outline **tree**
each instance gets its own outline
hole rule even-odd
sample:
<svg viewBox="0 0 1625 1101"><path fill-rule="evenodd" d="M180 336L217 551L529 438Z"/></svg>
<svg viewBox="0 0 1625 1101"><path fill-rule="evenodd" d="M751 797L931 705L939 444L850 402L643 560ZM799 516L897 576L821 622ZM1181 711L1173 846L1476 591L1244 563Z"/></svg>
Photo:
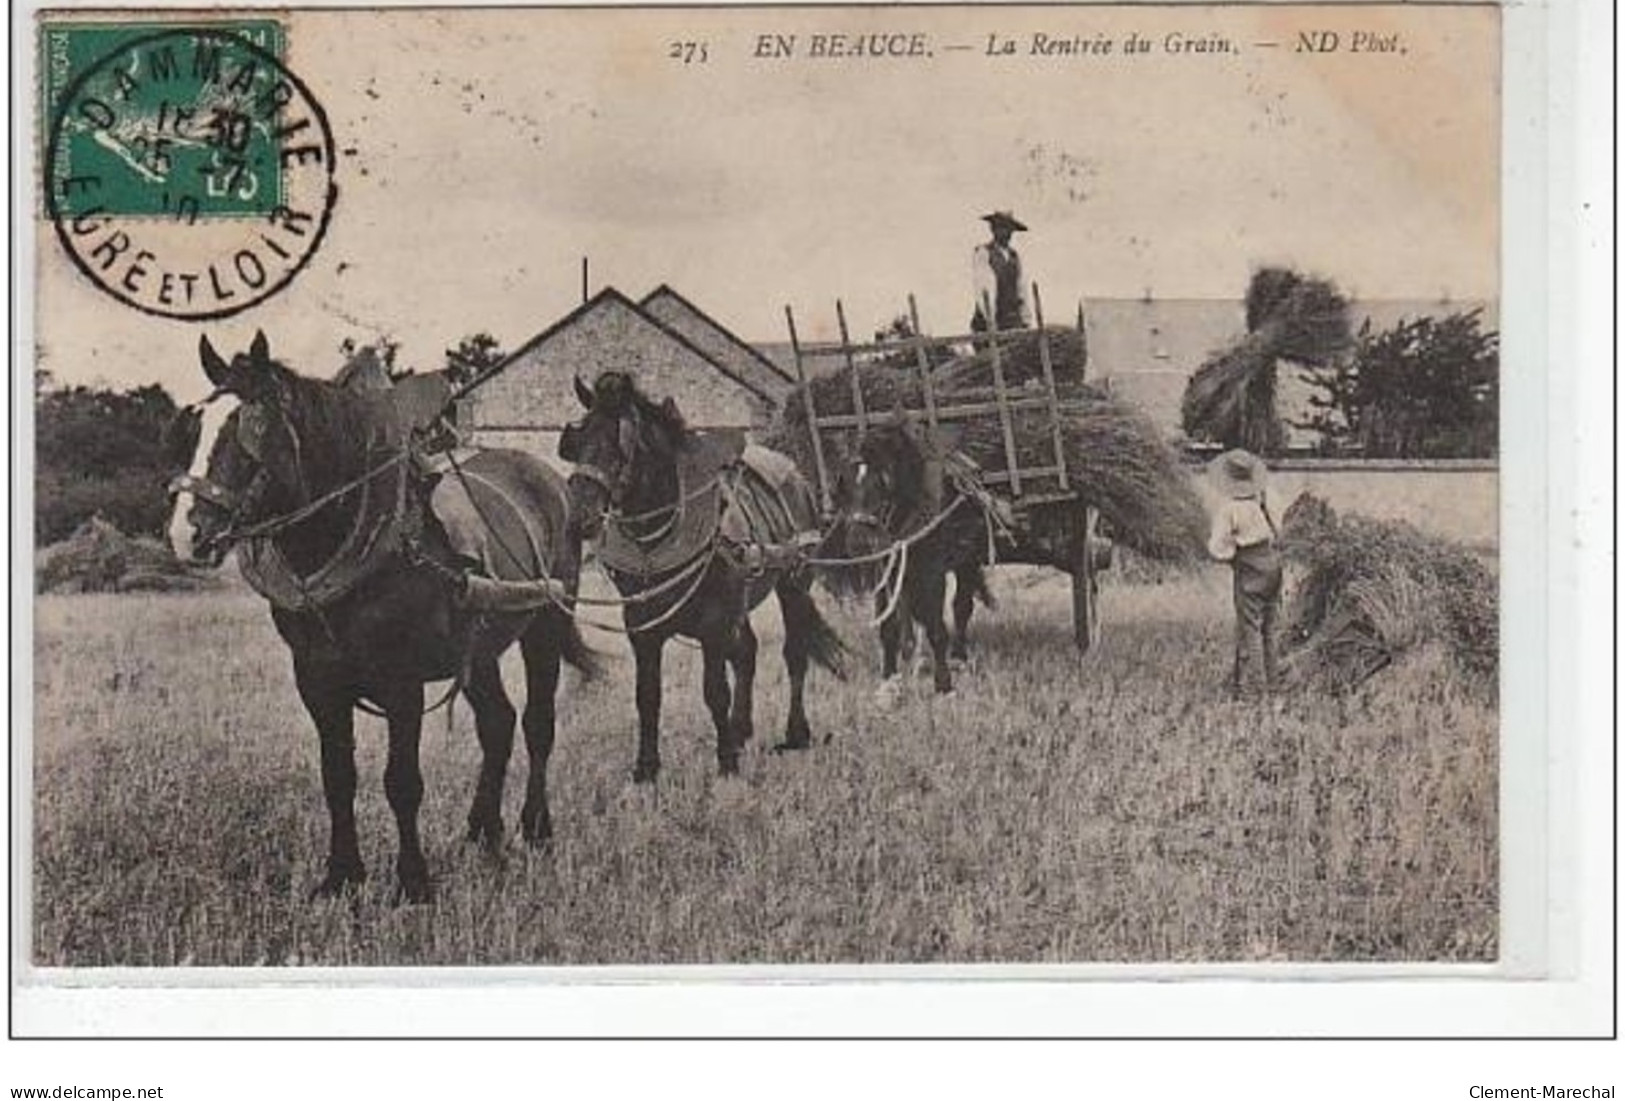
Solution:
<svg viewBox="0 0 1625 1101"><path fill-rule="evenodd" d="M446 350L446 367L455 385L462 385L501 363L507 358L497 338L483 331L463 339L456 348Z"/></svg>
<svg viewBox="0 0 1625 1101"><path fill-rule="evenodd" d="M1497 451L1498 393L1498 333L1481 329L1481 309L1437 317L1402 320L1390 329L1376 331L1368 320L1360 329L1351 356L1307 372L1306 381L1319 392L1308 398L1313 414L1297 426L1320 432L1323 451L1334 452L1354 451L1371 458L1430 458L1493 457Z"/></svg>
<svg viewBox="0 0 1625 1101"><path fill-rule="evenodd" d="M164 387L154 384L122 392L83 386L59 387L47 376L36 375L35 421L36 439L36 540L42 544L63 538L96 513L128 533L158 533L168 516L166 481L186 460L166 453L166 437L179 409Z"/></svg>

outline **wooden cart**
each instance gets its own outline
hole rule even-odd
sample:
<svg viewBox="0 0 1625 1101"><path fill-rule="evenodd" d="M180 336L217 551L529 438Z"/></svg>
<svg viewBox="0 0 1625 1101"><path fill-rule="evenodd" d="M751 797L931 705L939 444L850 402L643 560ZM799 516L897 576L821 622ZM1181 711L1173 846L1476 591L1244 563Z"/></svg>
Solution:
<svg viewBox="0 0 1625 1101"><path fill-rule="evenodd" d="M826 515L832 513L834 484L826 462L824 433L860 431L893 411L867 409L857 367L863 362L909 349L920 384L921 403L904 411L920 418L933 430L944 423L997 420L1003 443L1005 468L981 474L982 485L1007 504L1019 531L1038 510L1063 510L1066 515L1067 547L1058 565L1072 577L1074 638L1079 650L1088 650L1101 634L1096 561L1091 538L1095 525L1095 510L1084 504L1067 464L1061 426L1066 405L1058 391L1050 332L1044 324L1041 298L1036 284L1032 289L1036 328L933 337L922 335L914 296L907 298L911 333L901 342L853 344L841 302L835 304L841 340L829 343L802 343L792 309L784 309L808 425L821 504ZM808 383L810 362L837 357L845 364L851 383L852 413L818 412ZM1030 409L1045 410L1050 446L1048 461L1022 464L1017 448L1015 414ZM1006 378L1004 359L1011 342L1036 338L1042 371L1038 386L1013 387ZM991 367L991 386L942 386L942 376L951 375L965 348L986 349ZM1077 322L1083 361L1072 365L1081 377L1088 363L1081 306ZM937 363L944 349L954 358Z"/></svg>

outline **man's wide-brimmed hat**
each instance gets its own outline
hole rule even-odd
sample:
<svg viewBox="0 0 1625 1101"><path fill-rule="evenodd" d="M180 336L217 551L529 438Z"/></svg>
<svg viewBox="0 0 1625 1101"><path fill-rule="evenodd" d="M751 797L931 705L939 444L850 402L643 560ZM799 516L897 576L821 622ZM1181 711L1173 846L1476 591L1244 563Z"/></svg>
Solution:
<svg viewBox="0 0 1625 1101"><path fill-rule="evenodd" d="M983 220L989 222L992 227L1006 226L1014 231L1025 231L1029 228L1009 211L995 211L982 216Z"/></svg>
<svg viewBox="0 0 1625 1101"><path fill-rule="evenodd" d="M1241 499L1256 496L1266 489L1269 471L1263 461L1245 449L1235 449L1224 453L1210 463L1208 470L1216 488L1225 496L1232 499Z"/></svg>

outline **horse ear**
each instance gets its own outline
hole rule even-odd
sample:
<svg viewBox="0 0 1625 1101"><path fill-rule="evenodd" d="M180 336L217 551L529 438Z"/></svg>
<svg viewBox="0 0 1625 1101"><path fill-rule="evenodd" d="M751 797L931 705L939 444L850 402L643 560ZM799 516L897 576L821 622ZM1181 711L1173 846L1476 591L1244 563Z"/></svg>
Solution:
<svg viewBox="0 0 1625 1101"><path fill-rule="evenodd" d="M669 423L681 423L681 416L677 404L672 396L667 396L663 401L661 405L662 413Z"/></svg>
<svg viewBox="0 0 1625 1101"><path fill-rule="evenodd" d="M593 404L593 392L585 384L577 374L573 380L575 393L579 401L586 410L591 411Z"/></svg>
<svg viewBox="0 0 1625 1101"><path fill-rule="evenodd" d="M208 379L216 388L225 388L229 379L229 364L218 354L205 334L200 337L199 353L203 368Z"/></svg>
<svg viewBox="0 0 1625 1101"><path fill-rule="evenodd" d="M251 359L256 367L262 369L270 364L268 339L262 330L257 330L249 349Z"/></svg>

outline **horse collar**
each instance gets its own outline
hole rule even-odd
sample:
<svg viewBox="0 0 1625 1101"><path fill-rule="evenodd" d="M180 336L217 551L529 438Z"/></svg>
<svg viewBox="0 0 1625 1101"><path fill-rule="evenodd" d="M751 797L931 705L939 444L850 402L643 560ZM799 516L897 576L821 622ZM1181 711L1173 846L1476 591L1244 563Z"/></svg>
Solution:
<svg viewBox="0 0 1625 1101"><path fill-rule="evenodd" d="M598 554L605 567L618 574L643 577L669 572L690 564L713 545L719 529L722 507L721 479L725 470L709 456L686 448L677 457L677 497L672 503L629 517L612 517L600 537ZM640 537L628 529L627 520L665 518L654 530Z"/></svg>

